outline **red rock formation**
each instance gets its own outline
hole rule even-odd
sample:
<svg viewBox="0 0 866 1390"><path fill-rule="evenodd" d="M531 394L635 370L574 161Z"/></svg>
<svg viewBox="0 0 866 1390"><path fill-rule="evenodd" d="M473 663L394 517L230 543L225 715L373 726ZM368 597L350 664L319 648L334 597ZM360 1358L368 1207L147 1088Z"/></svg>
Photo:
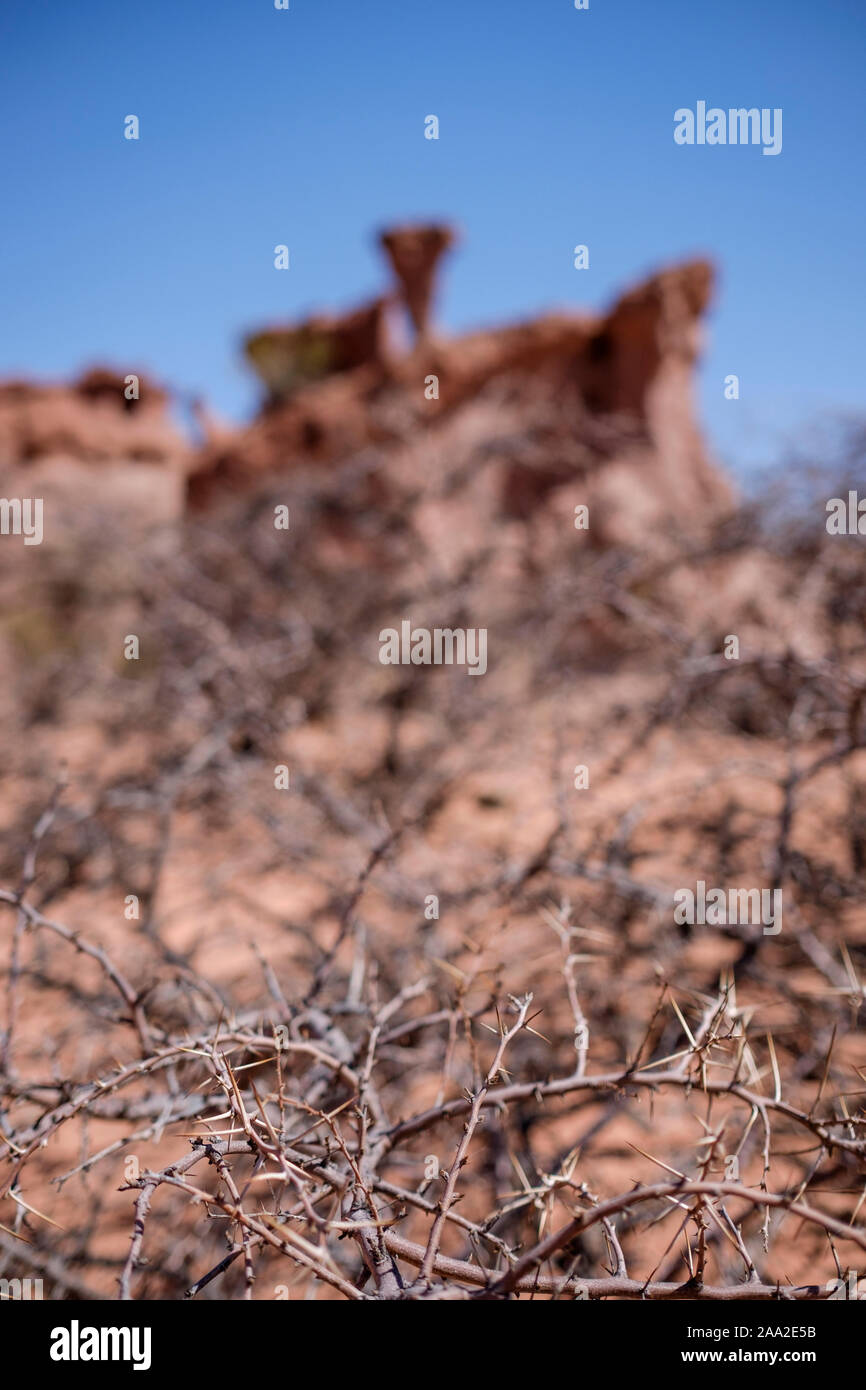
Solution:
<svg viewBox="0 0 866 1390"><path fill-rule="evenodd" d="M348 456L368 443L385 441L389 434L377 417L374 400L383 383L380 370L363 366L310 385L298 391L285 402L273 401L249 427L206 445L195 458L187 482L187 502L193 510L205 508L217 500L248 491L274 475L298 465L328 463Z"/></svg>
<svg viewBox="0 0 866 1390"><path fill-rule="evenodd" d="M129 525L174 519L182 513L185 471L190 449L170 419L167 392L138 375L138 399L127 399L127 375L96 367L68 386L14 381L0 384L0 487L5 495L42 496L53 522L45 531L49 541L64 521L92 507L94 515L114 512L126 516Z"/></svg>
<svg viewBox="0 0 866 1390"><path fill-rule="evenodd" d="M385 231L380 236L380 241L398 281L402 295L420 342L424 341L427 335L437 269L443 253L453 245L455 238L453 229L444 225L419 225L403 227Z"/></svg>
<svg viewBox="0 0 866 1390"><path fill-rule="evenodd" d="M516 438L533 436L532 449L511 446L502 460L500 498L506 515L526 518L567 482L587 478L586 491L600 503L592 538L597 543L635 539L659 514L683 511L694 521L711 517L729 505L729 487L708 461L692 407L692 380L700 342L700 319L710 299L713 268L703 260L664 270L618 300L606 315L552 313L524 323L433 342L427 336L436 265L454 237L446 227L401 228L381 235L420 339L403 358L388 350L384 334L384 299L344 317L319 317L293 328L269 330L250 339L247 350L269 393L268 407L248 429L206 448L197 459L188 494L191 506L207 506L221 495L248 490L273 473L309 464L335 463L370 445L400 444L459 422L460 412L493 394L499 402L496 420Z"/></svg>
<svg viewBox="0 0 866 1390"><path fill-rule="evenodd" d="M0 384L0 467L8 467L60 455L91 463L122 459L131 462L176 463L184 452L183 441L169 419L167 393L138 375L138 399L126 399L126 376L104 368L94 368L70 386L14 381Z"/></svg>
<svg viewBox="0 0 866 1390"><path fill-rule="evenodd" d="M294 327L277 327L263 330L249 337L245 343L246 355L268 390L272 403L288 399L295 391L325 378L366 365L385 362L384 320L385 298L380 298L343 316L317 315Z"/></svg>
<svg viewBox="0 0 866 1390"><path fill-rule="evenodd" d="M527 520L541 513L558 514L572 501L584 501L594 509L588 544L645 544L653 528L704 524L728 508L729 486L708 461L693 409L692 383L700 342L700 322L712 292L713 269L703 260L660 271L601 314L558 313L494 330L434 340L427 335L437 264L454 237L446 226L402 227L381 236L419 338L411 351L400 356L386 341L387 307L394 297L383 296L346 314L317 315L298 324L265 329L248 338L246 352L268 392L262 413L247 429L204 428L204 444L193 454L170 422L166 393L141 379L138 399L127 400L126 378L100 367L69 386L0 385L0 483L9 495L36 495L36 486L61 499L61 511L87 496L103 511L112 500L149 518L178 516L184 504L202 509L258 488L296 468L338 465L373 447L363 466L377 472L381 489L411 487L420 497L436 489L437 477L428 460L411 481L403 476L421 441L437 442L469 472L493 458L497 486L484 503L504 519ZM478 513L475 502L459 525ZM8 477L26 468L27 480Z"/></svg>

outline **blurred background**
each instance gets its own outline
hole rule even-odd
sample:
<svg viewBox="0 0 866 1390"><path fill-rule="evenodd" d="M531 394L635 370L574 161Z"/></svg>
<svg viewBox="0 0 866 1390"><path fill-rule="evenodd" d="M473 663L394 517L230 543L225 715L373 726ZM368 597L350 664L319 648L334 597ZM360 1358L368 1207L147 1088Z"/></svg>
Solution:
<svg viewBox="0 0 866 1390"><path fill-rule="evenodd" d="M602 309L620 288L667 261L707 253L719 263L723 278L700 376L701 409L712 444L729 468L744 470L774 457L807 426L859 406L864 365L864 191L861 177L866 19L858 0L736 0L720 6L597 0L581 13L567 0L441 0L434 6L397 0L292 0L290 11L276 11L269 0L154 0L145 7L95 0L76 6L7 0L0 20L2 175L8 210L2 233L0 373L68 377L94 362L137 363L236 420L250 416L257 390L239 360L239 338L250 324L329 307L373 290L380 273L370 232L395 220L445 218L465 230L465 245L444 284L440 319L451 330L482 326L567 304ZM783 108L783 154L765 158L757 148L679 148L672 139L674 109L707 105ZM274 274L273 246L290 245L291 272ZM133 112L142 121L139 143L123 140L123 118ZM423 119L432 112L442 123L439 142L423 140ZM723 399L726 374L740 376L740 402ZM574 270L572 247L590 247L590 269Z"/></svg>

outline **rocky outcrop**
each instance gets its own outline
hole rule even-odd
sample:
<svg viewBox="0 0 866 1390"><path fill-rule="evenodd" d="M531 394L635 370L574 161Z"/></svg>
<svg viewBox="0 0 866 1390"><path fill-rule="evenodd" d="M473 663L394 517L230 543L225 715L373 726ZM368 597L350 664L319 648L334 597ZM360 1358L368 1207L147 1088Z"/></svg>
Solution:
<svg viewBox="0 0 866 1390"><path fill-rule="evenodd" d="M442 256L455 242L454 230L445 225L403 227L381 232L380 241L397 279L401 295L420 341L425 341L427 337L437 269Z"/></svg>
<svg viewBox="0 0 866 1390"><path fill-rule="evenodd" d="M437 491L443 471L429 465L430 451L443 450L465 478L484 469L486 518L476 498L456 525L547 520L558 529L577 501L593 506L588 544L646 545L653 530L689 530L710 524L730 506L730 489L707 456L693 406L693 378L701 340L701 321L712 294L713 267L701 260L663 270L617 300L606 313L552 312L524 322L453 337L430 332L438 266L456 237L449 227L437 225L396 227L379 238L396 280L392 290L346 313L318 314L299 323L264 328L246 339L246 355L266 390L260 415L247 428L212 427L203 408L197 413L203 442L194 450L171 421L168 394L145 379L97 368L69 387L11 382L0 387L0 485L8 495L55 498L55 517L86 510L127 515L129 524L176 519L185 511L230 504L298 471L318 470L323 498L331 475L359 460L374 494L387 500L408 487L420 499ZM415 342L403 349L389 336L396 305L405 310L416 332Z"/></svg>
<svg viewBox="0 0 866 1390"><path fill-rule="evenodd" d="M384 297L343 316L327 315L314 316L295 327L276 327L259 331L246 340L245 352L251 364L266 387L270 404L277 404L289 398L298 390L329 377L367 365L384 363L386 355L384 313L387 301Z"/></svg>
<svg viewBox="0 0 866 1390"><path fill-rule="evenodd" d="M135 376L135 384L126 385L131 374L121 375L105 368L94 368L69 386L12 381L0 384L0 467L31 463L58 455L90 463L118 460L165 464L177 463L184 451L183 440L169 418L167 393L141 376Z"/></svg>
<svg viewBox="0 0 866 1390"><path fill-rule="evenodd" d="M447 432L460 448L460 416L471 404L495 399L497 408L488 449L507 431L510 441L501 451L499 499L505 516L528 517L563 486L577 482L599 505L595 542L634 541L660 517L683 515L691 525L709 520L730 505L730 487L708 460L693 408L693 374L700 348L701 319L712 295L713 267L698 260L662 271L627 293L604 314L556 313L501 328L450 338L430 335L430 313L440 259L455 238L449 227L435 226L397 228L380 236L398 283L395 292L345 316L321 316L292 327L268 329L249 338L246 351L267 390L266 407L250 427L205 448L195 462L187 493L193 509L257 488L275 474L312 464L337 464L370 446L406 445L421 432ZM388 305L403 304L418 336L411 350L400 353L387 337Z"/></svg>
<svg viewBox="0 0 866 1390"><path fill-rule="evenodd" d="M143 376L117 373L105 368L93 368L69 386L16 381L0 384L0 488L5 496L43 497L52 524L46 526L46 543L63 531L66 522L83 514L121 517L128 527L173 520L183 513L185 478L191 449L171 419L168 394Z"/></svg>

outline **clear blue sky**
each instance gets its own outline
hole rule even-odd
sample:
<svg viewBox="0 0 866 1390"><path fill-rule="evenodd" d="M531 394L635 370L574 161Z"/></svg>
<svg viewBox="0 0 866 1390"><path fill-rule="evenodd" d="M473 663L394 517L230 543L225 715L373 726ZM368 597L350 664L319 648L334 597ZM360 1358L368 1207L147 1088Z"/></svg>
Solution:
<svg viewBox="0 0 866 1390"><path fill-rule="evenodd" d="M3 0L0 8L2 237L0 372L64 377L97 360L150 370L166 381L205 395L217 411L241 419L253 410L257 392L237 350L244 329L318 308L346 305L378 290L385 274L370 234L389 220L431 216L457 219L465 238L447 273L439 320L451 330L492 323L562 305L600 307L649 268L694 253L710 253L722 270L701 382L702 415L721 456L741 469L826 412L855 411L864 405L864 133L866 129L866 0L592 0L584 13L569 0L293 0L285 13L266 0ZM756 147L678 147L673 140L673 110L702 100L711 105L783 108L783 153L768 158ZM741 401L724 401L722 379L731 371L741 376ZM273 269L273 246L291 247L291 271ZM590 270L573 269L574 244L590 246ZM123 118L140 116L141 141L123 139ZM439 142L422 138L427 114L441 119Z"/></svg>

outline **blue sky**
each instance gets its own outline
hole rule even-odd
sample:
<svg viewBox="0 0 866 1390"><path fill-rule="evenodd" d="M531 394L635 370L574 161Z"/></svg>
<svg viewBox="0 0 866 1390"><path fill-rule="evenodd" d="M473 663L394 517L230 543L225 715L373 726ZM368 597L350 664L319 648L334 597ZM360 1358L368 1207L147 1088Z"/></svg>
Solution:
<svg viewBox="0 0 866 1390"><path fill-rule="evenodd" d="M258 392L237 350L248 327L359 300L381 288L385 273L372 234L388 221L430 216L457 220L464 240L447 269L438 319L449 330L492 324L557 306L601 307L648 269L693 254L710 254L722 274L701 376L701 412L718 453L737 470L774 455L823 416L864 406L864 132L866 128L866 6L862 0L590 0L589 11L576 11L572 0L291 0L290 11L276 11L272 0L47 0L4 0L0 17L0 184L5 192L0 267L0 373L65 377L98 360L151 371L164 381L204 395L218 412L241 419L253 411ZM674 110L702 100L718 106L783 108L783 153L767 158L758 147L680 147L673 142ZM141 141L123 139L123 119L132 112L141 118ZM291 247L291 271L272 268L276 243ZM573 269L574 244L590 246L590 270ZM740 401L722 396L726 373L740 375ZM423 139L427 114L440 117L440 140Z"/></svg>

